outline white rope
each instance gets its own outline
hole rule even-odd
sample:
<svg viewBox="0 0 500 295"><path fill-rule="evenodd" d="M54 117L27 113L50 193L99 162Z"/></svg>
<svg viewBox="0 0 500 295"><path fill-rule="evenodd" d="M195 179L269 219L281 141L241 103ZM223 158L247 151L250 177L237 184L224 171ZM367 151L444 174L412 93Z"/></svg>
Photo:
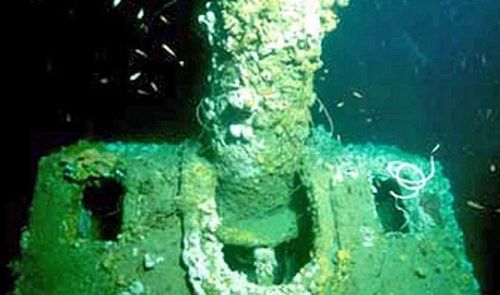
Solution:
<svg viewBox="0 0 500 295"><path fill-rule="evenodd" d="M399 161L392 161L388 163L387 167L387 171L391 177L395 179L400 187L406 190L412 192L407 195L401 195L391 190L389 193L396 199L405 200L412 199L418 197L420 192L434 176L435 172L434 156L433 155L439 148L439 144L432 149L430 157L430 170L429 175L426 176L422 170L422 169L413 164L407 162ZM406 173L403 172L407 172L415 177L409 178L405 178Z"/></svg>

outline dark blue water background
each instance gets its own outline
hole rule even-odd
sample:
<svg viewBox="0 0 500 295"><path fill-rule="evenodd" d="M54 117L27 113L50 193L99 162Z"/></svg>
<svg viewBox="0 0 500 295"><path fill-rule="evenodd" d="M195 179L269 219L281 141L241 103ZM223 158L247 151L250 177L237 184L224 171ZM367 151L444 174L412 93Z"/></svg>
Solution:
<svg viewBox="0 0 500 295"><path fill-rule="evenodd" d="M340 12L340 23L338 29L326 37L323 48L324 69L317 74L316 85L320 98L327 106L334 119L336 131L344 142L364 143L368 141L380 144L396 145L408 151L426 156L437 143L441 146L437 157L444 164L446 173L451 180L456 198L457 216L464 231L469 256L475 263L476 273L483 285L484 292L493 294L495 271L494 258L499 258L500 245L499 214L492 213L492 209L500 207L500 100L500 0L356 0ZM487 206L488 210L475 210L466 204L468 200ZM317 109L315 115L319 123L325 123L324 117Z"/></svg>

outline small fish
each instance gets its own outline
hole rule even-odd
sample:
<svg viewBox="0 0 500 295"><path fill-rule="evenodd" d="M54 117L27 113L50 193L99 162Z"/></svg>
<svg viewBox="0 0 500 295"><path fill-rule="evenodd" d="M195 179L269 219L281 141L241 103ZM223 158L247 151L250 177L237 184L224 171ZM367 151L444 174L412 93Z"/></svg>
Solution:
<svg viewBox="0 0 500 295"><path fill-rule="evenodd" d="M141 8L138 13L137 15L137 19L139 19L139 20L143 18L144 16L144 10L145 9Z"/></svg>
<svg viewBox="0 0 500 295"><path fill-rule="evenodd" d="M437 144L436 145L431 151L431 154L434 154L438 149L439 151L440 145L439 143Z"/></svg>
<svg viewBox="0 0 500 295"><path fill-rule="evenodd" d="M134 49L134 52L139 55L145 58L146 58L148 57L146 53L143 51L139 49Z"/></svg>
<svg viewBox="0 0 500 295"><path fill-rule="evenodd" d="M359 98L363 98L363 96L360 92L356 91L353 91L352 94L354 97Z"/></svg>
<svg viewBox="0 0 500 295"><path fill-rule="evenodd" d="M174 57L176 57L176 55L174 51L167 45L163 43L162 46L163 49L168 53Z"/></svg>
<svg viewBox="0 0 500 295"><path fill-rule="evenodd" d="M164 23L168 25L169 23L170 25L170 21L163 15L160 15L160 20Z"/></svg>
<svg viewBox="0 0 500 295"><path fill-rule="evenodd" d="M138 89L137 92L139 95L143 95L146 96L150 95L150 93L141 89Z"/></svg>
<svg viewBox="0 0 500 295"><path fill-rule="evenodd" d="M476 202L469 200L465 203L472 208L479 210L485 210L486 208L486 207Z"/></svg>
<svg viewBox="0 0 500 295"><path fill-rule="evenodd" d="M129 77L130 82L131 81L134 81L138 79L141 75L141 72L137 72L133 74Z"/></svg>
<svg viewBox="0 0 500 295"><path fill-rule="evenodd" d="M158 90L159 90L157 85L152 81L151 80L150 85L154 92L158 92Z"/></svg>

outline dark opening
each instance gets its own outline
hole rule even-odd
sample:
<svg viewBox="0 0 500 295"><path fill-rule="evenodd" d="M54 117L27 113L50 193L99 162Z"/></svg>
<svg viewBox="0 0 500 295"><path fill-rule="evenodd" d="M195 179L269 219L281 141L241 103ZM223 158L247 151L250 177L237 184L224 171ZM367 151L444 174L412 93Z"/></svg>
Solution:
<svg viewBox="0 0 500 295"><path fill-rule="evenodd" d="M124 192L124 188L120 183L113 179L106 179L95 182L85 188L83 195L83 207L87 210L89 217L91 231L93 236L98 239L103 240L116 240L117 236L121 229L122 223L122 204Z"/></svg>
<svg viewBox="0 0 500 295"><path fill-rule="evenodd" d="M407 233L409 229L405 219L404 213L402 211L404 208L404 204L389 193L392 191L397 194L401 194L401 190L397 182L393 179L382 180L375 178L373 183L377 190L375 194L375 201L377 214L385 232L400 232Z"/></svg>
<svg viewBox="0 0 500 295"><path fill-rule="evenodd" d="M310 210L310 204L306 189L298 175L295 179L296 190L292 196L291 208L296 213L299 232L298 237L280 245L276 248L276 252L278 263L278 273L277 277L281 280L277 283L289 283L302 267L310 261L310 253L313 248L313 242L314 238L313 229L313 222Z"/></svg>
<svg viewBox="0 0 500 295"><path fill-rule="evenodd" d="M246 247L234 245L224 245L223 250L224 258L231 270L242 272L246 274L249 281L256 283L255 268L254 264L255 260L253 254L255 248Z"/></svg>
<svg viewBox="0 0 500 295"><path fill-rule="evenodd" d="M312 217L309 210L309 201L306 190L297 176L295 183L297 188L292 195L292 201L289 207L296 212L299 231L297 238L281 243L274 248L276 256L277 264L275 271L273 284L280 284L289 283L302 267L310 261L310 252L313 246ZM225 245L223 249L224 257L225 261L232 270L242 272L246 274L249 281L257 283L254 253L255 248L231 245Z"/></svg>

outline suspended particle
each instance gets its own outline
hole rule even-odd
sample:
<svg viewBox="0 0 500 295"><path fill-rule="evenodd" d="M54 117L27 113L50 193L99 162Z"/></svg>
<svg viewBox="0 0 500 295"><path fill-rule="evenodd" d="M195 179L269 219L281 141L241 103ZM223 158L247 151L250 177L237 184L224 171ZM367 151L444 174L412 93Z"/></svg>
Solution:
<svg viewBox="0 0 500 295"><path fill-rule="evenodd" d="M352 94L354 97L359 98L363 98L363 94L361 94L361 93L357 91L353 91Z"/></svg>
<svg viewBox="0 0 500 295"><path fill-rule="evenodd" d="M340 101L336 103L336 107L338 108L342 108L345 104L344 101Z"/></svg>
<svg viewBox="0 0 500 295"><path fill-rule="evenodd" d="M485 54L483 53L481 56L481 64L484 66L488 65L487 64L487 58Z"/></svg>
<svg viewBox="0 0 500 295"><path fill-rule="evenodd" d="M145 23L141 23L140 25L140 29L146 34L150 33L149 32L149 28Z"/></svg>
<svg viewBox="0 0 500 295"><path fill-rule="evenodd" d="M420 69L418 65L415 65L414 69L414 73L415 75L419 75L420 71Z"/></svg>
<svg viewBox="0 0 500 295"><path fill-rule="evenodd" d="M320 103L318 109L319 112L321 113L325 110L323 104Z"/></svg>
<svg viewBox="0 0 500 295"><path fill-rule="evenodd" d="M171 1L164 3L161 7L160 11L164 11L166 10L173 5L177 3L177 0L171 0Z"/></svg>
<svg viewBox="0 0 500 295"><path fill-rule="evenodd" d="M113 0L113 5L112 3L113 7L117 7L121 2L121 0Z"/></svg>
<svg viewBox="0 0 500 295"><path fill-rule="evenodd" d="M488 110L487 108L486 115L486 119L492 122L494 122L498 116L499 112L498 110L494 110L490 108Z"/></svg>
<svg viewBox="0 0 500 295"><path fill-rule="evenodd" d="M491 173L495 173L496 171L496 165L493 163L492 163L489 168L491 169L489 169Z"/></svg>
<svg viewBox="0 0 500 295"><path fill-rule="evenodd" d="M475 114L476 119L480 122L495 122L498 117L500 112L498 109L487 108L485 109L481 108L476 110L476 116Z"/></svg>
<svg viewBox="0 0 500 295"><path fill-rule="evenodd" d="M179 64L182 68L185 64L186 63L182 60L181 61L180 59Z"/></svg>

